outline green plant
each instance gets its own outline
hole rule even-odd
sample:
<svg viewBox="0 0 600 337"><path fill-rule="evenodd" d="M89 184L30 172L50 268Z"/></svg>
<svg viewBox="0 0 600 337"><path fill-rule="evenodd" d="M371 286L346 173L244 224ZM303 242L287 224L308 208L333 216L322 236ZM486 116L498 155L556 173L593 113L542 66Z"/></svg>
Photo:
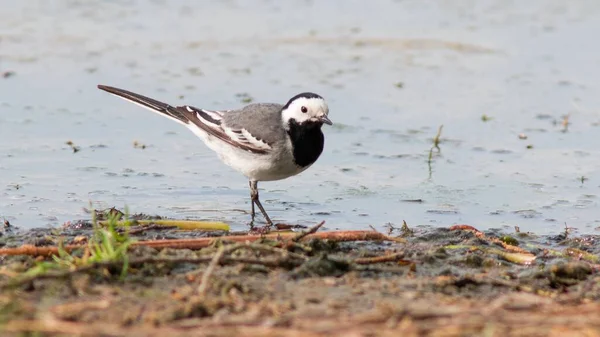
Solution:
<svg viewBox="0 0 600 337"><path fill-rule="evenodd" d="M25 272L22 276L30 278L45 274L51 271L76 271L81 268L88 267L101 264L105 265L113 263L122 263L120 278L124 278L127 274L129 263L128 249L133 242L129 235L129 226L130 222L126 213L123 220L120 225L121 229L125 223L125 230L121 232L117 229L122 216L121 214L110 213L106 214L107 221L102 224L97 220L96 213L92 212L93 233L82 253L70 252L64 249L64 245L62 241L59 244L58 255L53 255L51 261L44 261L36 263L36 265Z"/></svg>

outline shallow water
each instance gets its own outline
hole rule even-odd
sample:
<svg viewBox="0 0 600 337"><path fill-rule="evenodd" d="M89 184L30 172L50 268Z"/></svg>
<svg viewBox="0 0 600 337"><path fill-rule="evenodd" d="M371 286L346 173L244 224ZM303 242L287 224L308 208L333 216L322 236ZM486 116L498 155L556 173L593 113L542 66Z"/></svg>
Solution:
<svg viewBox="0 0 600 337"><path fill-rule="evenodd" d="M128 206L131 211L181 218L221 219L242 230L248 221L249 199L246 179L224 165L193 134L178 125L95 89L99 83L125 88L174 104L186 104L215 109L240 107L246 99L283 103L298 92L310 90L321 94L328 100L334 127L325 127L326 149L317 163L303 174L287 180L259 184L264 205L275 220L308 225L326 219L328 228L362 229L369 225L381 229L387 222L446 226L465 222L481 229L519 226L522 232L557 233L566 225L582 232L595 232L600 223L598 199L600 156L600 94L600 48L594 32L600 31L600 3L592 1L450 1L377 1L366 6L363 1L216 1L206 2L67 1L61 2L0 0L0 141L0 216L23 228L52 225L87 217L82 207ZM444 125L439 152L427 160L438 126ZM76 154L66 142L70 140L80 149ZM563 116L569 114L569 124L565 132ZM136 141L146 148L133 147Z"/></svg>

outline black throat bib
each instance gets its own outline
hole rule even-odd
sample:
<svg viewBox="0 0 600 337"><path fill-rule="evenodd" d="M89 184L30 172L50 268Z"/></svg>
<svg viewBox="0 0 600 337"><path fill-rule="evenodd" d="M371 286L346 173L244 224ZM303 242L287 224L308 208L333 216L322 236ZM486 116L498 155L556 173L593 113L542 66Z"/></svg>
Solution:
<svg viewBox="0 0 600 337"><path fill-rule="evenodd" d="M324 136L321 130L322 123L316 122L305 122L301 124L292 118L289 122L289 129L287 132L291 139L294 160L297 165L301 167L305 167L314 163L318 158L322 152L324 145Z"/></svg>

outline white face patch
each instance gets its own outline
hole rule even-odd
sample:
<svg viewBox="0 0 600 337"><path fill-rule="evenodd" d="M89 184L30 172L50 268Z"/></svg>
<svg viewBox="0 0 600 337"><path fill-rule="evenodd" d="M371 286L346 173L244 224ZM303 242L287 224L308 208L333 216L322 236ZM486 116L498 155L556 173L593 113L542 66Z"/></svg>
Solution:
<svg viewBox="0 0 600 337"><path fill-rule="evenodd" d="M287 128L290 120L293 119L299 123L310 121L319 121L323 116L327 116L329 112L328 106L324 99L320 98L313 98L299 97L290 103L288 107L282 111L282 118L285 129Z"/></svg>

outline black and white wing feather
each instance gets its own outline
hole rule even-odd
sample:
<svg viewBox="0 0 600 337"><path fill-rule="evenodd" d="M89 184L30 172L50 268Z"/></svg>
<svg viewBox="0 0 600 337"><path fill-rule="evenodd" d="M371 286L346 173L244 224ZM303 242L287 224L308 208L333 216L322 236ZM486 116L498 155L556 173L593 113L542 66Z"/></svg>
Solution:
<svg viewBox="0 0 600 337"><path fill-rule="evenodd" d="M254 153L263 154L267 153L272 149L270 144L262 140L257 138L245 129L232 127L228 126L223 120L224 114L230 111L220 111L201 109L190 106L181 106L176 109L184 109L193 114L189 119L193 124L210 134L234 146Z"/></svg>
<svg viewBox="0 0 600 337"><path fill-rule="evenodd" d="M264 140L257 138L244 128L238 127L228 127L224 121L224 116L228 111L221 111L201 109L187 105L175 107L148 97L125 90L108 86L98 85L98 88L169 118L190 128L197 128L209 135L217 138L231 146L257 154L265 154L270 152L272 143L270 144Z"/></svg>

